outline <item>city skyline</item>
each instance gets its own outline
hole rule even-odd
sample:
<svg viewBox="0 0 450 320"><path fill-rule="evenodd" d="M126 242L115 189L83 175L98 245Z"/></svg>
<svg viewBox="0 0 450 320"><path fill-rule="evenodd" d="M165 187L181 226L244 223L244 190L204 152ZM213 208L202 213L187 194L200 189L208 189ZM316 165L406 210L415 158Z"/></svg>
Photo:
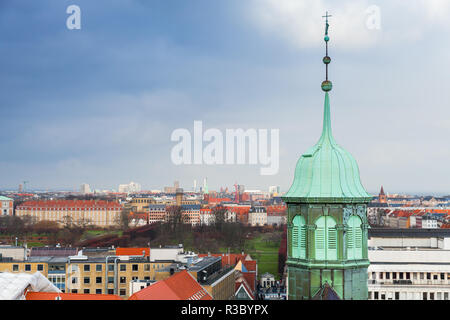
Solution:
<svg viewBox="0 0 450 320"><path fill-rule="evenodd" d="M27 189L74 189L85 183L100 189L116 189L120 183L139 182L143 189L161 189L177 180L186 189L207 176L211 190L239 183L253 189L279 185L282 191L289 189L297 158L316 142L322 120L321 89L323 74L321 34L323 30L323 13L328 9L333 16L333 62L340 61L331 65L334 86L331 103L332 131L338 143L352 154L358 162L363 186L371 193L377 194L382 184L388 193L433 194L450 194L448 182L450 150L445 148L450 131L447 84L450 65L446 55L449 44L443 40L449 33L450 3L443 1L379 1L375 4L380 10L380 29L370 29L367 24L372 3L365 1L334 3L330 1L316 1L308 7L306 1L218 2L196 1L188 4L168 1L129 1L77 2L82 12L81 30L68 30L66 9L73 1L43 2L5 1L0 5L1 40L0 82L4 89L0 97L2 116L0 121L2 156L0 163L0 189L17 190L19 184L28 180ZM173 165L170 158L172 131L181 128L192 130L195 120L202 120L206 128L253 128L280 129L280 169L277 175L260 176L259 165Z"/></svg>

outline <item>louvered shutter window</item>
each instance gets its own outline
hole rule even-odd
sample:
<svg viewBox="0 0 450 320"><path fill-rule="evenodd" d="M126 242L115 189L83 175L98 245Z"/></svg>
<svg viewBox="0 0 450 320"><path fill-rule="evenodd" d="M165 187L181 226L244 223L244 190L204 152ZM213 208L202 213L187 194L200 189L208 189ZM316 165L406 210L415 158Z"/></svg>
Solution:
<svg viewBox="0 0 450 320"><path fill-rule="evenodd" d="M362 222L358 216L353 215L353 216L349 218L348 223L348 228L346 237L347 247L347 259L362 259L362 246L363 242L362 235L362 230L361 226Z"/></svg>
<svg viewBox="0 0 450 320"><path fill-rule="evenodd" d="M316 221L315 240L315 260L337 260L337 233L335 220L331 217L327 216L328 217L322 216Z"/></svg>
<svg viewBox="0 0 450 320"><path fill-rule="evenodd" d="M303 217L301 216L297 216L293 219L292 236L292 256L295 258L305 258L306 254L306 234L305 221Z"/></svg>

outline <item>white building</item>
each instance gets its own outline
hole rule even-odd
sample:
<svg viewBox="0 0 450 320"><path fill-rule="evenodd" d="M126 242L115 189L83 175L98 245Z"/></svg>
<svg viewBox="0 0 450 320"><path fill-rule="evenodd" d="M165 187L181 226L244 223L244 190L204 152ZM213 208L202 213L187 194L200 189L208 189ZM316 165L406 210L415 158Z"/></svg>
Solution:
<svg viewBox="0 0 450 320"><path fill-rule="evenodd" d="M435 219L429 218L427 217L423 217L422 220L422 228L427 229L437 229L438 227L438 221Z"/></svg>
<svg viewBox="0 0 450 320"><path fill-rule="evenodd" d="M267 224L267 212L265 207L261 206L255 206L250 209L248 217L248 223L252 226L263 226Z"/></svg>
<svg viewBox="0 0 450 320"><path fill-rule="evenodd" d="M119 185L118 192L121 193L133 193L140 192L141 190L141 185L137 183L133 182L128 183L130 184L123 184Z"/></svg>
<svg viewBox="0 0 450 320"><path fill-rule="evenodd" d="M201 209L200 212L200 224L202 225L209 226L214 224L215 222L215 216L212 211L213 210L208 209L204 210L205 209Z"/></svg>
<svg viewBox="0 0 450 320"><path fill-rule="evenodd" d="M80 193L84 194L88 194L91 193L91 189L89 184L82 184L80 187Z"/></svg>
<svg viewBox="0 0 450 320"><path fill-rule="evenodd" d="M231 210L227 210L225 213L225 221L228 222L233 223L237 221L237 216L235 211Z"/></svg>
<svg viewBox="0 0 450 320"><path fill-rule="evenodd" d="M396 232L391 230L391 235L381 232L375 235L371 235L369 242L369 257L370 265L368 269L368 282L369 300L449 300L450 294L450 233L445 230L435 230L432 234L430 230L420 229L408 229Z"/></svg>

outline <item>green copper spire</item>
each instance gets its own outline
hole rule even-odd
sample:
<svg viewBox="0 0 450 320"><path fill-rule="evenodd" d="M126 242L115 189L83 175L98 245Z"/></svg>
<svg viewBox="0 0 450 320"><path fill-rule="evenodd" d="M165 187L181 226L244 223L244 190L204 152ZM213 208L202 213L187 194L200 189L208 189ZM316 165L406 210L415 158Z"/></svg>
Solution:
<svg viewBox="0 0 450 320"><path fill-rule="evenodd" d="M371 197L365 190L360 181L359 171L357 163L350 153L345 150L336 143L332 134L331 125L329 93L332 87L331 81L328 81L328 71L326 73L327 78L322 84L322 89L325 93L323 124L322 134L318 142L304 154L298 161L295 173L294 181L285 198L290 200L306 202L345 202L349 203L370 201ZM329 26L327 13L326 32L325 41L328 45L328 30ZM323 61L332 61L328 56L328 46L327 48L327 55ZM327 67L328 70L328 63L325 63Z"/></svg>

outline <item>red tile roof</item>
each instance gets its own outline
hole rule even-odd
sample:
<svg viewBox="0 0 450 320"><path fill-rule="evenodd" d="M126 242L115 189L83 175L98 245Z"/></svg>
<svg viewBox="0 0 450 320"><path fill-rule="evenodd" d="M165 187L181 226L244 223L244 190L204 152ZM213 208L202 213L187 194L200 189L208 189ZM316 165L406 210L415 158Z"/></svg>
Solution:
<svg viewBox="0 0 450 320"><path fill-rule="evenodd" d="M76 209L98 208L105 209L103 208L112 209L121 209L122 207L119 203L114 201L96 200L33 200L31 201L26 201L19 205L16 209L23 209L32 208L39 209L50 209L71 208Z"/></svg>
<svg viewBox="0 0 450 320"><path fill-rule="evenodd" d="M166 279L158 282L137 292L130 297L129 300L212 300L212 298L206 290L185 270L184 270Z"/></svg>
<svg viewBox="0 0 450 320"><path fill-rule="evenodd" d="M145 251L145 255L147 258L150 254L150 248L118 248L120 247L116 248L116 255L121 256L141 256L143 255L143 251Z"/></svg>
<svg viewBox="0 0 450 320"><path fill-rule="evenodd" d="M124 300L118 296L114 295L100 294L79 294L71 293L37 292L26 292L26 300L56 300L59 296L61 300Z"/></svg>

